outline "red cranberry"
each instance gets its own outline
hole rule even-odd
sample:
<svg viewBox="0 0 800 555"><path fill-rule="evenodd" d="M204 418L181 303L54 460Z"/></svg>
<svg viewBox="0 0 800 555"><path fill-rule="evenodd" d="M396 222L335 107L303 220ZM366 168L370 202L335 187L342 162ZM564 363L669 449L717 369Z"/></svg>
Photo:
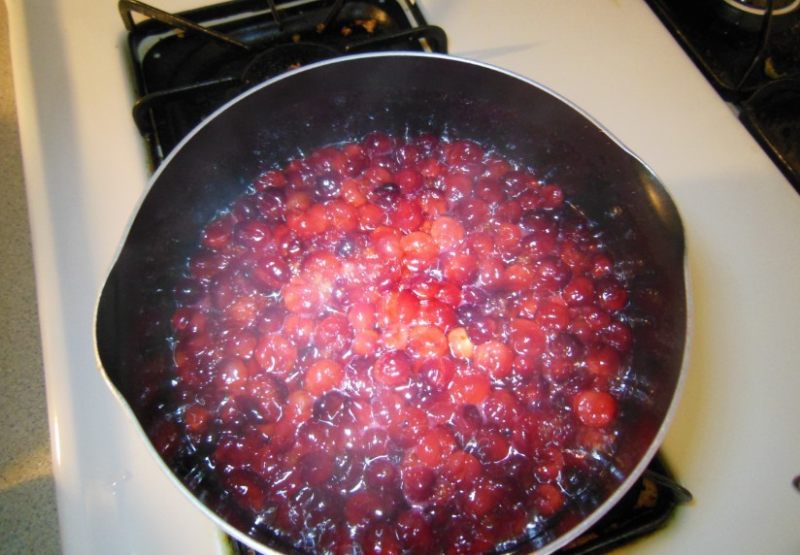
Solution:
<svg viewBox="0 0 800 555"><path fill-rule="evenodd" d="M406 383L410 377L411 373L411 362L408 356L402 351L397 351L384 354L376 360L373 370L373 378L380 383L389 386L398 386Z"/></svg>
<svg viewBox="0 0 800 555"><path fill-rule="evenodd" d="M313 395L320 395L330 390L340 386L344 375L344 372L340 364L330 359L320 359L311 365L306 374L305 379L305 389Z"/></svg>
<svg viewBox="0 0 800 555"><path fill-rule="evenodd" d="M402 489L405 496L410 504L425 502L433 493L436 480L436 476L433 470L427 466L412 466L402 470Z"/></svg>
<svg viewBox="0 0 800 555"><path fill-rule="evenodd" d="M509 347L498 341L488 341L477 346L474 353L473 362L476 368L487 373L494 379L501 379L508 376L511 373L514 355Z"/></svg>
<svg viewBox="0 0 800 555"><path fill-rule="evenodd" d="M445 140L429 135L407 140L376 132L355 143L319 148L306 157L262 172L251 189L206 225L186 275L173 290L177 305L171 317L174 371L169 398L176 408L149 430L155 446L169 460L185 447L207 449L228 508L237 512L237 525L246 530L268 507L272 525L288 542L334 553L379 553L488 552L523 532L531 513L544 520L553 517L576 495L572 476L591 476L574 453L595 450L609 454L614 448L619 407L609 390L634 345L625 312L631 292L584 215L565 204L563 190L468 140ZM147 407L160 397L155 384L139 396ZM157 373L154 384L166 381L164 373Z"/></svg>
<svg viewBox="0 0 800 555"><path fill-rule="evenodd" d="M580 421L584 424L591 427L604 427L609 425L615 418L617 410L617 404L615 399L607 392L589 390L578 393L574 398L572 404L575 411Z"/></svg>

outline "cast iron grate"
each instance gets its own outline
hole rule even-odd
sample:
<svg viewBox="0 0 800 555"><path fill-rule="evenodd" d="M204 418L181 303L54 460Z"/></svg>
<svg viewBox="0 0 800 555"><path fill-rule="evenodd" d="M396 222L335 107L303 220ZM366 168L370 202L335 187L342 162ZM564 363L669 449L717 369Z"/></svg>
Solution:
<svg viewBox="0 0 800 555"><path fill-rule="evenodd" d="M148 146L152 165L157 166L187 133L215 110L242 92L271 77L295 67L337 56L366 51L405 50L447 52L447 36L441 28L428 25L414 0L305 0L286 2L255 0L236 0L175 14L171 14L135 0L120 0L120 13L127 28L130 56L135 76L137 99L133 111L134 119ZM135 23L133 13L144 15L144 20Z"/></svg>
<svg viewBox="0 0 800 555"><path fill-rule="evenodd" d="M800 78L800 7L779 16L776 11L787 3L776 0L766 0L766 15L759 16L740 13L722 0L648 0L651 7L722 97L736 108L743 123L796 189L800 193L800 161L798 141L800 134L800 120L797 115L798 85Z"/></svg>

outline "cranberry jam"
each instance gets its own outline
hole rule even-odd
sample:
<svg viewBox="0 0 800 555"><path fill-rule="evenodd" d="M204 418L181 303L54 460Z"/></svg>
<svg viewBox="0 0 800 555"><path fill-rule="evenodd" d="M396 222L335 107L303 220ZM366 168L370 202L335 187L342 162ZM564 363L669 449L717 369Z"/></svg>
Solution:
<svg viewBox="0 0 800 555"><path fill-rule="evenodd" d="M358 142L329 146L262 173L249 190L207 224L176 293L177 307L172 318L174 366L169 411L149 432L167 462L175 457L176 443L185 442L217 486L219 498L236 509L235 524L245 531L306 552L382 554L479 553L505 548L568 508L576 480L592 480L591 453L612 454L616 448L619 382L629 366L632 333L624 321L629 289L603 245L603 232L568 202L559 186L471 140L431 136L396 137L374 132Z"/></svg>

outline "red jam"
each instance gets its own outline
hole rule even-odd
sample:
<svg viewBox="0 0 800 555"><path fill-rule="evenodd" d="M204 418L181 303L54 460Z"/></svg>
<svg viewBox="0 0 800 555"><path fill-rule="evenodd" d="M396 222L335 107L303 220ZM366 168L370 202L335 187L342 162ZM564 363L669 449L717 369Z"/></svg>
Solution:
<svg viewBox="0 0 800 555"><path fill-rule="evenodd" d="M359 142L327 147L259 176L250 190L205 226L198 250L189 258L187 274L173 319L174 365L172 427L156 426L151 435L164 456L171 455L175 425L204 460L223 497L239 508L246 530L267 529L297 549L330 553L480 553L519 537L570 504L569 476L584 472L586 453L615 443L618 402L613 385L628 361L631 334L622 316L629 295L601 241L602 233L568 204L559 186L541 181L535 173L469 140L449 140L427 135L405 139L374 132Z"/></svg>

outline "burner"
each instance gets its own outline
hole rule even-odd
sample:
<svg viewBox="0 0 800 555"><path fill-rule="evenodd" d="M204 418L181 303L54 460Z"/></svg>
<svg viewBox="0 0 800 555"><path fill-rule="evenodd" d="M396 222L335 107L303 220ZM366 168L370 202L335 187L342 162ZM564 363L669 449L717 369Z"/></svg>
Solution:
<svg viewBox="0 0 800 555"><path fill-rule="evenodd" d="M772 15L779 16L789 13L797 9L800 5L800 0L775 0L771 2L768 0L723 0L725 4L736 10L752 15L761 16L765 16L772 3Z"/></svg>
<svg viewBox="0 0 800 555"><path fill-rule="evenodd" d="M797 82L800 76L800 0L647 0L653 9L724 99L736 107L742 121L796 189L800 192L800 157L797 152L800 120L797 115Z"/></svg>
<svg viewBox="0 0 800 555"><path fill-rule="evenodd" d="M119 0L120 13L128 30L129 47L137 84L138 99L134 107L134 119L149 148L152 165L156 167L187 133L217 108L254 85L283 71L317 61L353 52L391 50L407 50L447 52L447 38L441 27L429 26L413 0L302 0L282 3L271 0L236 0L176 14L171 14L135 0ZM135 24L133 13L149 18Z"/></svg>
<svg viewBox="0 0 800 555"><path fill-rule="evenodd" d="M336 49L320 44L299 42L279 45L271 48L256 56L244 69L241 80L246 84L253 85L290 70L315 62L335 57L341 55Z"/></svg>

